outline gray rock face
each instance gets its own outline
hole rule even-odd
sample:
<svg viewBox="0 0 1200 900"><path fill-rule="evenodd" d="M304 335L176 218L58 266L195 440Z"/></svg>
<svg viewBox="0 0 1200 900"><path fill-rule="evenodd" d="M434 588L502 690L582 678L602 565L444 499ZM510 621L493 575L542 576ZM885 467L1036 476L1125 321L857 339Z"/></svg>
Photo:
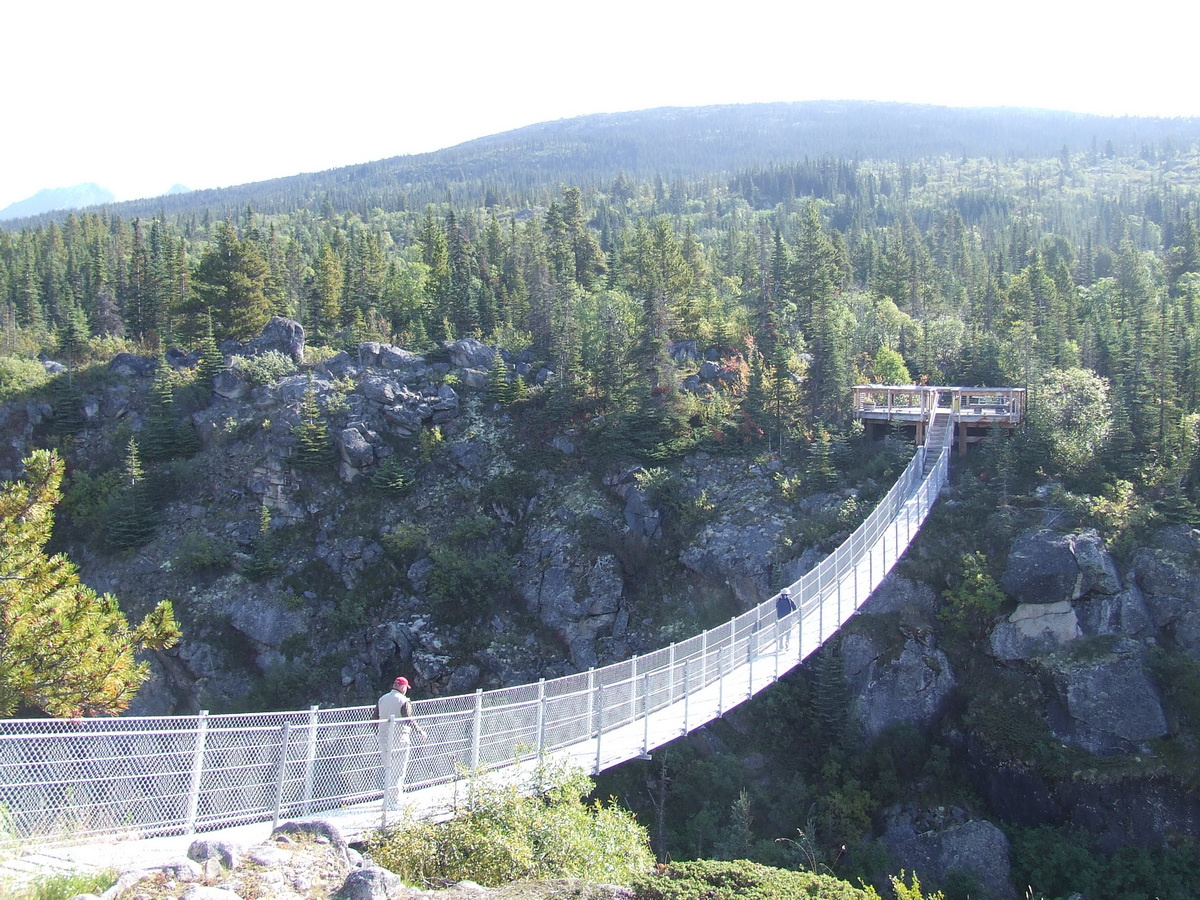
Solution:
<svg viewBox="0 0 1200 900"><path fill-rule="evenodd" d="M230 369L218 373L213 379L213 390L218 396L228 400L242 400L249 392L249 384Z"/></svg>
<svg viewBox="0 0 1200 900"><path fill-rule="evenodd" d="M1069 601L1081 596L1083 577L1073 551L1071 539L1046 529L1023 534L1014 542L1002 579L1002 586L1006 593L1024 603L1055 603L1065 600Z"/></svg>
<svg viewBox="0 0 1200 900"><path fill-rule="evenodd" d="M1121 580L1112 557L1104 548L1103 543L1095 529L1088 529L1075 536L1073 542L1073 552L1083 578L1081 590L1083 595L1095 594L1110 595L1119 593L1122 588Z"/></svg>
<svg viewBox="0 0 1200 900"><path fill-rule="evenodd" d="M864 605L860 609L861 614L874 616L919 611L930 617L936 614L938 607L938 597L930 586L922 582L916 582L898 575L894 571L886 577Z"/></svg>
<svg viewBox="0 0 1200 900"><path fill-rule="evenodd" d="M890 726L903 723L925 727L937 718L956 683L948 658L939 650L910 637L895 660L881 662L880 651L870 637L857 633L846 635L841 644L843 673L852 695L852 715L872 740Z"/></svg>
<svg viewBox="0 0 1200 900"><path fill-rule="evenodd" d="M1063 600L1055 603L1021 603L1008 618L993 630L990 640L991 653L997 660L1025 660L1039 657L1058 649L1080 638L1083 634L1070 601Z"/></svg>
<svg viewBox="0 0 1200 900"><path fill-rule="evenodd" d="M911 806L903 809L889 811L882 840L900 867L920 874L922 886L930 888L944 882L949 874L958 872L972 877L979 891L971 896L995 900L1016 900L1018 895L1011 883L1009 844L1003 832L992 823L982 820L965 821L965 814L921 816Z"/></svg>
<svg viewBox="0 0 1200 900"><path fill-rule="evenodd" d="M624 593L624 586L618 560L610 554L593 555L577 548L571 538L558 527L533 530L527 544L528 548L518 561L519 587L527 605L545 625L556 631L568 648L574 666L581 670L597 664L595 643L598 638L611 632L617 620Z"/></svg>
<svg viewBox="0 0 1200 900"><path fill-rule="evenodd" d="M157 370L158 362L156 358L139 356L128 353L119 353L110 361L108 368L111 373L124 377L152 377Z"/></svg>
<svg viewBox="0 0 1200 900"><path fill-rule="evenodd" d="M740 524L732 522L719 522L706 525L695 541L682 552L680 559L685 567L709 579L727 583L744 609L764 600L773 593L771 583L772 574L771 555L778 546L785 529L784 523L768 513L752 524Z"/></svg>
<svg viewBox="0 0 1200 900"><path fill-rule="evenodd" d="M1081 627L1086 635L1123 635L1139 638L1153 636L1154 624L1141 590L1135 586L1113 595L1098 595L1075 604Z"/></svg>
<svg viewBox="0 0 1200 900"><path fill-rule="evenodd" d="M404 370L421 371L425 368L426 362L423 355L415 353L390 345L383 345L380 349L378 355L378 365L385 370Z"/></svg>
<svg viewBox="0 0 1200 900"><path fill-rule="evenodd" d="M1200 576L1197 565L1200 554L1200 532L1184 528L1165 529L1156 536L1156 546L1139 549L1134 555L1130 580L1141 589L1153 624L1167 640L1195 656L1200 656L1200 626L1196 623L1200 610Z"/></svg>
<svg viewBox="0 0 1200 900"><path fill-rule="evenodd" d="M359 428L349 427L339 432L338 443L342 461L347 465L356 470L361 470L375 464L375 450Z"/></svg>
<svg viewBox="0 0 1200 900"><path fill-rule="evenodd" d="M1157 689L1143 664L1141 647L1129 639L1121 639L1106 653L1078 660L1065 653L1046 660L1057 701L1050 709L1051 730L1060 740L1099 755L1144 751L1147 742L1167 734L1168 727Z"/></svg>
<svg viewBox="0 0 1200 900"><path fill-rule="evenodd" d="M306 334L302 325L297 321L277 316L270 319L264 327L260 336L244 345L239 355L246 356L258 356L273 350L290 358L298 365L303 364L304 358Z"/></svg>
<svg viewBox="0 0 1200 900"><path fill-rule="evenodd" d="M495 353L494 349L473 338L467 338L449 343L442 344L449 353L451 364L457 368L479 370L486 372L492 364Z"/></svg>

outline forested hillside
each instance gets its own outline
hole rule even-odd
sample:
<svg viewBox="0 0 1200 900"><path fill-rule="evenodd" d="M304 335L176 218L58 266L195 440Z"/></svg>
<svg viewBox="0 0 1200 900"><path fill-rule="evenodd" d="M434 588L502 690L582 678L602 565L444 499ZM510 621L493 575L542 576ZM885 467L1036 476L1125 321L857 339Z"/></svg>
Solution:
<svg viewBox="0 0 1200 900"><path fill-rule="evenodd" d="M157 662L152 711L368 702L399 665L433 693L569 672L656 647L766 597L811 565L868 512L907 453L900 435L874 445L852 418L850 387L867 382L1023 386L1031 391L1027 426L953 463L955 484L903 566L896 609L855 620L846 641L783 682L764 704L613 778L611 789L650 818L660 856L751 856L869 877L914 857L874 840L900 827L941 833L994 819L1007 829L1001 887L929 861L951 897L1019 891L1125 898L1152 879L1159 896L1187 896L1195 878L1198 639L1195 630L1200 370L1200 123L842 103L634 112L541 125L426 155L22 223L0 233L1 477L13 480L33 447L55 446L68 464L54 543L82 559L82 573L138 613L173 595L184 640ZM873 670L920 656L940 694L924 715L915 701L877 730L859 713ZM1162 718L1144 728L1073 724L1082 666L1113 680L1087 690L1121 698L1133 683ZM1048 548L1112 575L1068 577L1064 594L1032 601L1012 562ZM1048 644L1011 638L1015 609L1065 603L1072 623ZM300 322L306 334L282 354L252 344L273 316Z"/></svg>

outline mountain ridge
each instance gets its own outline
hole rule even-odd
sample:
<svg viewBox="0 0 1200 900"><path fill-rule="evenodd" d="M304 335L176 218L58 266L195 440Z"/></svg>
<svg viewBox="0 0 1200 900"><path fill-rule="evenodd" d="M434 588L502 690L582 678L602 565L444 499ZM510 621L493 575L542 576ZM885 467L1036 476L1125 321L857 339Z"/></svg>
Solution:
<svg viewBox="0 0 1200 900"><path fill-rule="evenodd" d="M599 113L532 124L424 153L394 156L310 173L299 173L245 184L108 204L110 212L131 217L150 217L161 213L234 215L249 206L266 213L295 208L329 208L340 211L376 208L390 211L480 195L493 184L530 199L567 182L583 186L606 184L623 172L631 177L672 179L730 174L815 158L887 159L902 163L946 155L965 158L1052 157L1064 151L1135 152L1149 142L1171 147L1200 141L1200 119L1121 117L1010 107L954 107L874 101L809 101L657 108L617 113ZM10 228L33 226L57 217L45 212L7 223Z"/></svg>

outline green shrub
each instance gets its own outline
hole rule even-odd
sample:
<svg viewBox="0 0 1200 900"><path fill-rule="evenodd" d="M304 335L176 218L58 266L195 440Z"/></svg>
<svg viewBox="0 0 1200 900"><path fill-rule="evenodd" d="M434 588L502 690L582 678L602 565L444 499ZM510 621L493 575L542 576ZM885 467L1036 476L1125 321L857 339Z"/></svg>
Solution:
<svg viewBox="0 0 1200 900"><path fill-rule="evenodd" d="M291 358L279 351L272 350L257 356L251 357L234 356L231 360L231 368L251 385L262 385L273 384L284 378L297 372L297 366Z"/></svg>
<svg viewBox="0 0 1200 900"><path fill-rule="evenodd" d="M799 898L813 898L817 900L878 900L878 894L870 887L855 887L832 876L774 868L743 860L728 862L700 860L663 866L657 873L643 875L633 883L634 896L639 900L795 900Z"/></svg>
<svg viewBox="0 0 1200 900"><path fill-rule="evenodd" d="M396 496L404 495L411 487L414 479L412 472L397 456L391 456L382 461L371 476L371 482L374 487L386 493Z"/></svg>
<svg viewBox="0 0 1200 900"><path fill-rule="evenodd" d="M429 592L434 610L441 620L449 624L461 624L491 611L500 600L506 599L512 592L511 558L502 553L495 552L475 555L439 546L431 554L434 565L429 577Z"/></svg>
<svg viewBox="0 0 1200 900"><path fill-rule="evenodd" d="M630 813L616 806L584 801L593 787L591 780L577 770L540 770L525 786L498 786L481 778L472 780L452 819L441 824L409 819L368 841L370 857L411 884L445 884L469 879L489 887L524 879L574 878L626 885L653 865L647 832Z"/></svg>
<svg viewBox="0 0 1200 900"><path fill-rule="evenodd" d="M0 892L0 896L13 900L63 900L83 894L102 894L117 881L117 873L110 871L103 872L58 874L36 879L29 883Z"/></svg>
<svg viewBox="0 0 1200 900"><path fill-rule="evenodd" d="M379 541L395 564L406 568L425 553L430 534L426 527L404 521L397 524L394 531L382 534Z"/></svg>
<svg viewBox="0 0 1200 900"><path fill-rule="evenodd" d="M36 390L43 386L50 379L40 360L0 355L0 401L6 401Z"/></svg>
<svg viewBox="0 0 1200 900"><path fill-rule="evenodd" d="M202 532L191 531L184 534L179 543L174 565L182 572L195 574L228 569L232 563L232 549L226 542Z"/></svg>

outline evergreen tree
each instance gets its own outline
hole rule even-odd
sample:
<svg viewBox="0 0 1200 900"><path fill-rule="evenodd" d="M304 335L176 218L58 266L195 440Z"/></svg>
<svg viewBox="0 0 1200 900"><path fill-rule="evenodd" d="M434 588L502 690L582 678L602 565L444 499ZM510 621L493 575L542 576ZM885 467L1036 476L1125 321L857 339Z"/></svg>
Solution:
<svg viewBox="0 0 1200 900"><path fill-rule="evenodd" d="M302 399L299 412L299 421L291 429L292 436L296 439L295 464L301 467L315 469L329 464L334 459L334 449L330 441L327 424L319 404L314 380L310 374L307 387Z"/></svg>
<svg viewBox="0 0 1200 900"><path fill-rule="evenodd" d="M250 240L242 240L227 221L218 226L215 246L206 251L196 269L193 287L200 316L211 315L215 331L222 336L243 340L256 337L270 317L269 268L257 244Z"/></svg>
<svg viewBox="0 0 1200 900"><path fill-rule="evenodd" d="M270 511L264 498L260 506L259 527L253 553L242 569L242 574L248 579L254 581L272 577L279 573L282 567L277 556L278 547L272 531Z"/></svg>
<svg viewBox="0 0 1200 900"><path fill-rule="evenodd" d="M122 475L122 488L108 505L107 534L109 546L117 550L130 550L144 545L154 537L156 528L155 513L146 489L145 477L136 440L132 437L127 446Z"/></svg>
<svg viewBox="0 0 1200 900"><path fill-rule="evenodd" d="M131 627L111 594L98 595L80 581L76 566L63 555L47 556L45 550L53 525L53 509L59 499L63 465L55 454L39 449L24 461L24 481L0 485L0 624L4 639L0 642L0 716L11 716L22 706L39 709L52 716L113 715L123 712L149 673L148 665L134 660L139 649L164 649L173 645L179 636L170 601L162 601L137 627Z"/></svg>
<svg viewBox="0 0 1200 900"><path fill-rule="evenodd" d="M174 373L164 356L160 355L156 376L150 387L148 408L141 437L141 453L148 460L156 461L169 459L177 454L179 447L179 429L175 407L174 394L175 382Z"/></svg>

